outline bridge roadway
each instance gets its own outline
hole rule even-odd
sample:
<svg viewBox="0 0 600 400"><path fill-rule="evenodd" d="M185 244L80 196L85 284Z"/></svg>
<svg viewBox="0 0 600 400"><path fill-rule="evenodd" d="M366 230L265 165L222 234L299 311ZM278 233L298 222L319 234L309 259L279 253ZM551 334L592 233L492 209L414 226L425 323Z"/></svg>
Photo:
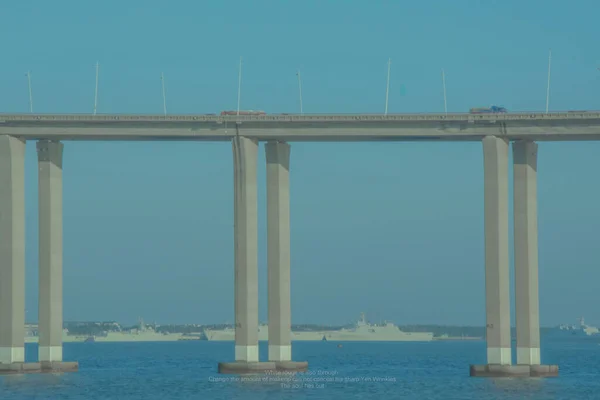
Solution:
<svg viewBox="0 0 600 400"><path fill-rule="evenodd" d="M0 115L0 373L13 373L78 370L78 362L63 362L62 341L62 254L62 172L63 140L196 140L231 141L233 150L234 178L235 362L219 363L220 373L240 373L270 370L305 370L307 362L292 362L290 287L290 254L289 193L290 141L412 141L416 140L481 141L483 151L487 364L470 366L470 376L558 376L558 365L541 365L539 323L537 201L537 141L600 140L600 112L587 112L485 114L323 115L217 116L213 115L167 116L135 115ZM26 140L36 140L39 170L39 333L38 362L25 363L24 335L25 203L24 176ZM258 323L257 156L259 141L266 141L267 201L268 361L258 362ZM513 153L513 206L517 363L512 365L510 328L508 198L508 166L510 141Z"/></svg>
<svg viewBox="0 0 600 400"><path fill-rule="evenodd" d="M479 141L485 136L492 135L504 137L510 140L525 139L540 141L583 140L600 140L600 111L578 112L479 114L376 114L288 115L284 114L257 116L180 115L88 115L0 114L0 134L16 136L29 140L49 139L58 140L194 140L227 141L238 135L255 138L262 141L277 140L290 142L305 141L434 141Z"/></svg>

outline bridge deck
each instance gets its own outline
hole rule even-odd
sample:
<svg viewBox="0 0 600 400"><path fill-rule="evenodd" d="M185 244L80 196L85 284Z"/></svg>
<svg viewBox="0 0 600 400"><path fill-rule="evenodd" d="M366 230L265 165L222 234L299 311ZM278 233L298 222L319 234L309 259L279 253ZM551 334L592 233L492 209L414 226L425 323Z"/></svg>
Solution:
<svg viewBox="0 0 600 400"><path fill-rule="evenodd" d="M485 114L355 114L320 114L309 115L283 114L254 116L186 115L128 115L124 114L104 115L72 114L0 114L0 134L16 135L29 140L43 139L70 140L190 140L225 141L236 135L254 137L261 140L310 141L477 141L487 135L500 135L512 140L521 138L542 141L600 140L600 111L572 112Z"/></svg>

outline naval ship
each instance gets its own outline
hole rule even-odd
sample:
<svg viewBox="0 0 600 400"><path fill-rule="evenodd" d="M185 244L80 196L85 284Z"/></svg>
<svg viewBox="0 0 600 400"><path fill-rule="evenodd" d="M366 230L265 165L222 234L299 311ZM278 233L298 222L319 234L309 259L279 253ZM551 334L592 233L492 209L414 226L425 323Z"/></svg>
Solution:
<svg viewBox="0 0 600 400"><path fill-rule="evenodd" d="M138 327L128 330L108 331L98 335L70 335L67 329L63 330L62 342L169 342L187 340L200 340L200 335L188 335L180 333L161 333L149 326L145 325L142 319L139 319ZM26 329L25 343L34 343L38 342L39 338L36 330L32 329Z"/></svg>
<svg viewBox="0 0 600 400"><path fill-rule="evenodd" d="M552 337L583 337L596 336L600 335L600 331L597 327L591 326L586 324L584 319L582 316L579 320L579 325L560 325L558 329L554 329L548 334Z"/></svg>
<svg viewBox="0 0 600 400"><path fill-rule="evenodd" d="M24 343L38 343L39 341L38 331L37 324L26 324L25 328L25 332ZM68 329L63 329L62 342L82 342L87 341L88 337L84 335L70 335Z"/></svg>
<svg viewBox="0 0 600 400"><path fill-rule="evenodd" d="M235 341L235 328L226 328L217 330L204 329L204 336L206 340L213 341ZM324 340L324 332L306 331L291 331L291 341L320 341ZM258 330L258 341L268 341L268 324L260 324Z"/></svg>
<svg viewBox="0 0 600 400"><path fill-rule="evenodd" d="M330 341L420 341L432 341L434 334L431 332L405 332L400 330L397 326L390 322L386 322L382 325L373 325L368 323L365 318L365 314L362 312L360 318L353 328L346 328L336 331L329 331L325 333L325 340Z"/></svg>
<svg viewBox="0 0 600 400"><path fill-rule="evenodd" d="M102 342L168 342L186 340L200 340L199 336L184 335L183 333L161 333L149 326L145 325L142 319L139 319L138 327L127 331L111 331L107 332L103 335L97 335L87 341Z"/></svg>

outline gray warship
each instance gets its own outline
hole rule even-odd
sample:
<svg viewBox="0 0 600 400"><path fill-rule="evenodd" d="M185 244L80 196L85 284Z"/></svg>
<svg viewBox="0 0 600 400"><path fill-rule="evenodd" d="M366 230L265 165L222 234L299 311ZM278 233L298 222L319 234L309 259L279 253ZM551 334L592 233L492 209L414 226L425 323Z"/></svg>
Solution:
<svg viewBox="0 0 600 400"><path fill-rule="evenodd" d="M216 330L212 329L204 329L204 339L211 341L235 341L235 328L225 328ZM291 341L322 341L324 337L324 332L308 331L291 331ZM259 341L268 341L268 324L259 324L258 337Z"/></svg>
<svg viewBox="0 0 600 400"><path fill-rule="evenodd" d="M556 329L552 330L547 336L555 338L580 337L596 337L600 336L600 330L596 327L586 324L584 318L580 317L578 325L573 325L567 324L561 325Z"/></svg>
<svg viewBox="0 0 600 400"><path fill-rule="evenodd" d="M434 334L431 332L404 332L391 322L386 322L381 325L374 325L367 322L363 312L354 327L338 330L325 332L325 340L330 341L385 341L389 342L400 341L420 341L425 342L432 341Z"/></svg>

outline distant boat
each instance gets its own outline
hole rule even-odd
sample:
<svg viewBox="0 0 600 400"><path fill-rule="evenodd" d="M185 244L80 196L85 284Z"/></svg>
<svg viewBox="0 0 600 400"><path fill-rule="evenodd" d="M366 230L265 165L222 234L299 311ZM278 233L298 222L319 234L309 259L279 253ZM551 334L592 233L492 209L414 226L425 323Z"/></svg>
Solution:
<svg viewBox="0 0 600 400"><path fill-rule="evenodd" d="M584 319L582 316L579 320L579 326L575 325L560 325L558 329L554 329L548 334L552 337L585 337L596 336L600 335L600 331L599 328L592 326L586 324Z"/></svg>
<svg viewBox="0 0 600 400"><path fill-rule="evenodd" d="M222 329L204 329L204 337L210 341L235 341L235 329L230 327ZM291 331L291 341L322 341L324 338L324 333L316 331ZM268 341L268 324L260 324L258 331L258 341Z"/></svg>
<svg viewBox="0 0 600 400"><path fill-rule="evenodd" d="M340 330L325 332L325 339L328 341L387 341L391 342L396 341L433 341L433 332L404 332L391 322L386 322L382 325L373 325L366 322L364 313L361 313L361 317L353 328L345 328Z"/></svg>
<svg viewBox="0 0 600 400"><path fill-rule="evenodd" d="M185 336L181 333L165 333L157 332L153 327L146 325L140 317L137 328L125 331L111 331L107 332L103 335L96 335L93 339L97 342L165 342L178 341Z"/></svg>

